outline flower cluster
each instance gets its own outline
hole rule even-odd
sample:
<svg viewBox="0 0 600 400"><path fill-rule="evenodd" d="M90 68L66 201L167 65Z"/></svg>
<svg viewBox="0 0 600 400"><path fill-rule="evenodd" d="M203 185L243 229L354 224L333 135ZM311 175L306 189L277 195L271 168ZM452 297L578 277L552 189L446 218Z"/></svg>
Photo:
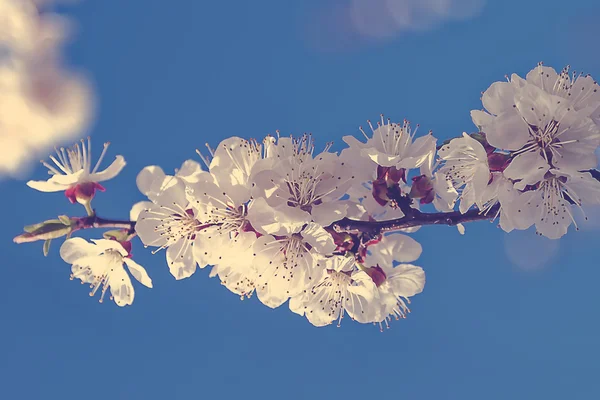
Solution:
<svg viewBox="0 0 600 400"><path fill-rule="evenodd" d="M420 257L422 248L409 234L428 224L456 225L464 235L462 222L499 218L499 225L506 231L536 227L538 233L553 239L563 236L573 221L573 207L600 203L600 181L592 175L597 164L595 152L600 144L600 96L597 84L588 76L570 74L568 68L559 73L541 64L523 79L514 74L507 82L495 82L483 95L484 111L471 112L479 131L450 140L439 146L431 132L419 136L408 120L397 124L384 118L361 129L365 142L348 135L342 139L348 146L337 154L329 143L319 152L311 136L289 137L267 135L262 141L232 137L224 140L206 156L199 154L207 169L189 159L171 176L157 166L147 166L137 176L137 187L148 199L133 205L128 222L99 219L90 204L101 181L114 177L126 163L120 155L106 171L97 172L101 159L92 170L89 141L51 157L54 165L46 164L52 176L47 182L28 182L31 187L44 191L64 191L69 200L86 205L87 217L62 217L26 228L27 232L14 240L20 242L55 239L85 228L118 227L93 244L79 238L68 238L61 248L61 257L72 265L72 277L92 285L92 295L102 286L101 300L109 287L117 305L132 304L134 290L123 264L136 279L149 288L153 285L145 270L131 259L131 240L137 235L145 246L154 248L153 253L164 251L169 272L178 280L188 278L199 268L211 267L210 277L217 277L225 287L243 299L255 296L265 305L274 309L288 303L290 309L317 327L341 322L345 314L357 322L389 326L389 320L406 317L411 297L423 291L425 280L423 268L410 264ZM425 213L426 207L435 208L435 213Z"/></svg>
<svg viewBox="0 0 600 400"><path fill-rule="evenodd" d="M526 229L534 225L538 233L550 238L561 238L575 221L572 212L573 206L580 207L591 204L600 204L600 182L594 178L589 171L597 166L596 150L600 144L600 95L598 84L588 75L569 73L569 66L558 73L553 69L540 64L523 79L514 73L506 82L495 82L483 93L482 101L486 111L471 111L473 120L480 130L480 134L453 139L438 151L443 164L438 172L448 179L460 194L460 212L466 212L473 204L486 213L491 210L500 215L500 225L507 233L514 229Z"/></svg>
<svg viewBox="0 0 600 400"><path fill-rule="evenodd" d="M243 298L255 294L263 304L275 308L290 300L290 308L320 327L340 320L346 311L355 321L385 323L391 316L402 317L408 312L407 299L423 290L424 274L421 268L406 263L417 260L422 250L416 241L402 234L364 238L352 233L335 231L334 223L349 215L365 218L374 218L358 201L350 200L349 191L357 181L357 174L363 172L358 164L330 151L330 145L318 153L309 134L297 138L268 136L261 142L234 137L224 140L204 159L209 171L203 171L198 163L188 160L175 175L167 175L157 166L146 167L139 175L137 181L140 190L150 200L136 205L136 232L145 245L165 250L167 263L171 273L177 279L188 278L199 267L212 266L211 276L218 276L224 286ZM417 145L413 150L403 148L397 162L404 162L406 169L417 167L435 148L435 141L428 137L429 151ZM370 160L373 173L377 172L377 163ZM399 168L393 159L387 168ZM406 162L408 157L416 158L411 164ZM372 148L364 145L365 155Z"/></svg>

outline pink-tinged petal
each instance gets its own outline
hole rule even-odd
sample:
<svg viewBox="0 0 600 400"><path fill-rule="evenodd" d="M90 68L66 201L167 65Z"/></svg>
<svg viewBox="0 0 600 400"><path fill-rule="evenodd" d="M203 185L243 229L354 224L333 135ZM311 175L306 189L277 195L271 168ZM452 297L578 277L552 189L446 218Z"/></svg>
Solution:
<svg viewBox="0 0 600 400"><path fill-rule="evenodd" d="M529 132L529 127L527 124L516 110L502 114L495 118L493 123L489 126L485 132L489 144L497 148L507 150L519 150L526 144L530 137Z"/></svg>
<svg viewBox="0 0 600 400"><path fill-rule="evenodd" d="M89 179L90 181L99 182L109 180L117 176L125 166L126 164L123 156L117 155L115 159L112 164L103 171L91 174Z"/></svg>
<svg viewBox="0 0 600 400"><path fill-rule="evenodd" d="M492 114L497 115L504 113L512 108L514 103L515 87L508 82L495 82L485 91L482 97L482 101L483 105L488 112Z"/></svg>
<svg viewBox="0 0 600 400"><path fill-rule="evenodd" d="M515 185L516 189L523 190L528 185L532 185L541 181L546 173L550 168L546 160L537 151L529 151L521 154L515 157L504 171L503 173L505 177L514 180L520 180Z"/></svg>
<svg viewBox="0 0 600 400"><path fill-rule="evenodd" d="M146 287L151 288L153 287L152 281L143 267L130 258L124 258L124 261L133 277Z"/></svg>

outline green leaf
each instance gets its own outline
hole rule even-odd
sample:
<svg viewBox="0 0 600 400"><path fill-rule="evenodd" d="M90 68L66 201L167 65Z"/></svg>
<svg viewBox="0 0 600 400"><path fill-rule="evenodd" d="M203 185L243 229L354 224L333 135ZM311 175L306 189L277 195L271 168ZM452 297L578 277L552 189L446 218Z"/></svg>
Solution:
<svg viewBox="0 0 600 400"><path fill-rule="evenodd" d="M30 233L38 229L44 225L45 223L46 222L43 222L39 223L26 226L22 229L26 232Z"/></svg>
<svg viewBox="0 0 600 400"><path fill-rule="evenodd" d="M44 256L46 256L50 253L49 252L51 241L50 239L49 239L45 241L43 247L43 252Z"/></svg>
<svg viewBox="0 0 600 400"><path fill-rule="evenodd" d="M71 220L68 216L64 215L59 215L58 218L64 225L69 226L71 225Z"/></svg>

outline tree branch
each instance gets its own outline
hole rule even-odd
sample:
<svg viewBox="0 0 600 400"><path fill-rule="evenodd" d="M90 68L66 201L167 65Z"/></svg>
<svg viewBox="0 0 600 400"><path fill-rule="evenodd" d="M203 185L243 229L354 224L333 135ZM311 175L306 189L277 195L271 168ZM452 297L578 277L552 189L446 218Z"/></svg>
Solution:
<svg viewBox="0 0 600 400"><path fill-rule="evenodd" d="M82 229L97 228L107 228L126 229L132 234L135 230L136 221L117 220L107 219L99 217L96 215L92 215L92 216L80 218L74 230L74 231Z"/></svg>
<svg viewBox="0 0 600 400"><path fill-rule="evenodd" d="M490 209L485 214L477 209L470 210L463 214L459 212L437 213L423 213L417 210L412 211L412 215L392 220L384 221L361 221L345 218L332 224L331 227L338 232L363 233L367 233L371 235L376 235L381 233L425 225L443 225L454 226L458 224L475 221L490 220L496 215L499 209L499 203Z"/></svg>

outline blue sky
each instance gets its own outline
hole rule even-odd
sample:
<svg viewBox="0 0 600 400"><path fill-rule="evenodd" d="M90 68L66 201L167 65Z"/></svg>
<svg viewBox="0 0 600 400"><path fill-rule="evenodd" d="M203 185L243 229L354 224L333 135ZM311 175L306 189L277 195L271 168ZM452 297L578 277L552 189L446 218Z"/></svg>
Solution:
<svg viewBox="0 0 600 400"><path fill-rule="evenodd" d="M135 259L147 268L154 281L154 290L136 286L136 302L125 309L89 298L87 288L69 280L69 266L59 259L57 242L46 259L39 245L15 245L11 239L24 225L61 214L82 214L60 194L43 195L26 187L23 181L0 180L2 267L0 354L0 399L65 398L162 399L166 398L363 399L368 396L415 399L599 399L598 362L600 355L597 284L600 279L597 252L598 231L590 227L552 243L523 232L508 236L494 225L482 222L468 225L465 237L452 228L426 227L415 234L425 250L418 263L428 273L425 291L413 299L411 315L385 332L346 320L341 327L315 328L285 308L270 310L253 299L242 302L202 271L178 283L169 274L162 254L153 256L138 243L134 244ZM278 129L285 133L312 132L320 145L335 139L339 150L342 135L358 134L358 126L382 113L398 120L406 117L443 139L473 130L468 111L480 108L480 92L513 71L523 75L539 61L561 69L566 63L600 77L600 57L590 45L599 32L593 23L600 10L593 0L556 1L489 0L478 17L447 22L424 32L407 32L381 40L350 40L347 46L314 46L315 14L340 1L150 1L138 2L86 2L63 8L80 26L68 50L68 62L91 75L99 98L98 119L89 133L95 142L112 141L111 154L124 154L129 166L94 202L100 215L125 218L131 205L142 198L135 186L135 175L145 165L158 164L170 171L208 142L214 144L229 136L261 137ZM529 261L520 266L513 262L515 256ZM45 172L38 168L34 175L41 178Z"/></svg>

